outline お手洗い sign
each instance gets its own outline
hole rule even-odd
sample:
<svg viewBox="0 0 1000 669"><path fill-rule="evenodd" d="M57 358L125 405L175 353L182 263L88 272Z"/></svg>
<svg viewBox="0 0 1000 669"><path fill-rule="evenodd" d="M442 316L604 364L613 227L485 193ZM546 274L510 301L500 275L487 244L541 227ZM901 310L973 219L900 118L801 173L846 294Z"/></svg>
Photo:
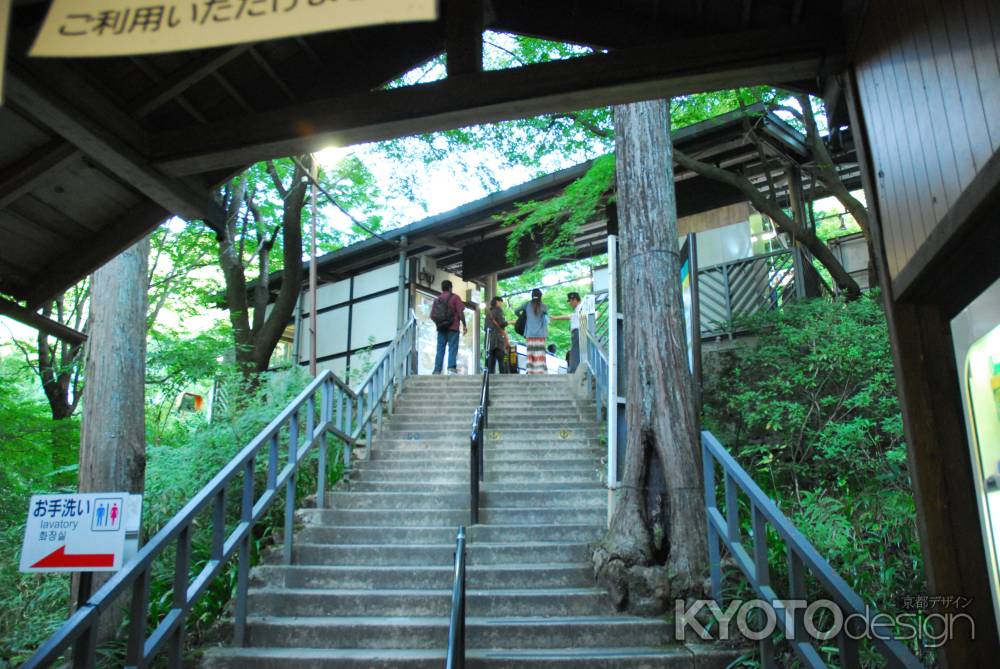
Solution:
<svg viewBox="0 0 1000 669"><path fill-rule="evenodd" d="M19 569L24 572L58 572L113 571L120 569L124 561L126 532L137 509L130 514L129 503L134 496L124 493L101 493L33 495L30 501Z"/></svg>

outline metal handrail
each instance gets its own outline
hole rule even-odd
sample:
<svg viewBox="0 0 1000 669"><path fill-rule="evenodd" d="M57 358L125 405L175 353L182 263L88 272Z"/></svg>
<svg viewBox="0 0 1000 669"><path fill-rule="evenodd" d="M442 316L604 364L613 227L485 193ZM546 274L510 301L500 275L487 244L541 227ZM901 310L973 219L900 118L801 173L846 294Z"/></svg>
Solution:
<svg viewBox="0 0 1000 669"><path fill-rule="evenodd" d="M344 466L349 469L351 449L364 433L370 447L374 421L380 429L386 401L390 412L403 378L414 371L409 359L416 345L416 316L411 310L411 318L355 391L330 370L323 371L206 485L174 517L55 632L23 666L29 668L51 666L72 646L74 668L91 669L96 661L97 634L102 614L114 606L114 602L131 587L130 621L127 633L126 666L146 666L164 646L169 646L169 667L181 666L186 615L235 554L239 553L234 621L234 645L243 646L246 640L247 598L253 528L285 487L283 564L291 564L294 545L294 520L297 473L306 456L318 443L316 507L325 508L328 471L327 432L344 441ZM176 556L172 607L147 637L149 587L154 561L173 546ZM210 559L193 580L189 579L191 541L197 518L211 504L212 545ZM240 485L241 504L239 524L226 536L226 499L229 486ZM267 448L266 484L261 495L254 494L255 460ZM285 466L278 469L283 430L287 434ZM317 402L321 414L317 423Z"/></svg>
<svg viewBox="0 0 1000 669"><path fill-rule="evenodd" d="M73 646L73 667L81 669L95 666L97 637L101 617L131 587L130 621L127 632L126 666L146 666L164 646L169 646L169 667L181 666L185 620L193 604L201 597L235 553L239 552L234 623L234 645L243 645L246 639L247 596L253 528L284 488L286 496L284 562L289 564L292 558L294 509L297 472L314 445L319 444L317 487L317 506L324 507L327 472L327 432L347 442L351 441L342 414L335 420L331 411L339 394L341 402L354 395L329 369L319 375L151 539L85 603L25 662L25 668L51 666ZM148 597L154 561L173 546L176 557L172 607L147 637ZM197 518L211 504L212 545L210 559L192 581L189 577L192 538ZM231 484L241 487L240 522L226 535L226 494ZM255 495L254 476L257 456L267 451L266 484L261 496ZM279 469L280 434L287 428L286 464ZM318 423L315 416L318 399L321 412ZM305 429L300 425L303 411L305 415Z"/></svg>
<svg viewBox="0 0 1000 669"><path fill-rule="evenodd" d="M454 572L446 664L446 669L464 669L465 663L465 615L466 611L465 602L466 544L466 534L464 526L460 526L457 533L454 560Z"/></svg>
<svg viewBox="0 0 1000 669"><path fill-rule="evenodd" d="M474 411L470 441L470 525L477 525L479 521L480 484L484 478L484 433L488 425L488 416L490 389L490 376L489 369L484 369L479 406Z"/></svg>
<svg viewBox="0 0 1000 669"><path fill-rule="evenodd" d="M416 348L417 322L415 313L411 310L409 321L397 334L393 341L354 391L357 405L354 414L359 418L351 434L351 443L356 443L364 433L366 447L371 450L373 432L381 430L383 419L383 408L392 413L396 396L401 389L403 379L415 371L410 361L411 355ZM345 463L350 466L350 453L348 448Z"/></svg>
<svg viewBox="0 0 1000 669"><path fill-rule="evenodd" d="M806 666L815 669L826 669L827 665L811 641L796 633L804 628L803 609L789 610L771 585L769 569L767 536L769 524L785 544L789 571L789 600L806 599L806 568L842 609L846 620L865 622L870 627L880 614L862 600L781 511L710 432L704 430L701 435L711 577L714 600L722 606L721 582L720 541L725 546L759 597L772 604L778 625L793 649ZM918 668L923 666L900 640L873 635L874 646L893 668ZM837 638L840 667L859 667L858 634L850 634L845 624ZM749 500L752 545L748 551L741 533L739 505L740 492ZM766 669L775 667L773 640L768 636L760 641L762 666ZM720 466L724 477L725 517L719 510L715 487L716 465Z"/></svg>

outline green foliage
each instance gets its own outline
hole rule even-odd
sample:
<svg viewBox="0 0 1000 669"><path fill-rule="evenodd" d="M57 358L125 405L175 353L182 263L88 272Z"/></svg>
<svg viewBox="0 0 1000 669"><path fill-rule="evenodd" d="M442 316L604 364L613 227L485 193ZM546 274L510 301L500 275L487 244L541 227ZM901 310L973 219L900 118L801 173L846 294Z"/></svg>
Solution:
<svg viewBox="0 0 1000 669"><path fill-rule="evenodd" d="M582 177L568 186L561 194L548 200L525 202L516 204L514 211L498 215L497 219L511 229L506 252L511 263L518 263L522 242L529 237L533 237L539 249L537 266L542 267L550 262L574 256L576 252L575 240L578 230L597 212L599 205L606 201L606 195L614 183L615 163L613 154L598 157Z"/></svg>
<svg viewBox="0 0 1000 669"><path fill-rule="evenodd" d="M704 392L704 422L731 450L739 462L856 591L882 611L898 611L897 598L903 594L919 594L926 591L915 521L915 507L906 466L906 454L886 324L877 292L849 304L814 300L789 305L781 311L760 316L746 321L757 340L722 357L722 363L709 374L712 380ZM775 535L769 542L772 577L775 583L787 582L784 549Z"/></svg>
<svg viewBox="0 0 1000 669"><path fill-rule="evenodd" d="M0 470L0 666L17 666L65 620L68 611L69 579L58 575L23 575L16 570L29 494L75 489L75 471L66 485L57 485L51 473L52 444L58 441L76 448L79 438L79 420L51 421L45 403L32 388L30 378L14 357L0 357L0 436L6 462L15 464ZM159 442L148 444L142 532L147 541L237 453L293 399L309 381L304 370L296 369L263 375L256 388L248 392L236 371L229 372L223 385L230 398L240 398L231 403L232 411L218 413L210 425L201 413L175 414L161 426L148 425L150 434L158 430ZM235 584L235 562L231 563L190 612L188 627L192 644L218 632L219 621L224 618ZM150 621L159 621L171 605L174 568L172 551L155 562L150 591ZM197 338L160 357L155 356L157 368L165 370L189 360L192 383L202 381L196 375L216 372L209 366L208 347L201 355L195 350L204 339ZM253 561L271 543L276 530L281 527L283 507L279 500L258 524L253 539ZM208 563L210 546L208 510L196 525L192 541L191 579ZM300 471L297 492L298 503L316 488L315 452ZM230 490L227 502L227 530L231 531L239 517L239 487ZM102 665L121 666L121 643L110 642ZM260 458L255 476L255 490L264 488L266 458ZM341 472L337 465L331 470L330 486L339 479ZM339 462L334 447L330 461ZM151 424L156 413L150 412Z"/></svg>

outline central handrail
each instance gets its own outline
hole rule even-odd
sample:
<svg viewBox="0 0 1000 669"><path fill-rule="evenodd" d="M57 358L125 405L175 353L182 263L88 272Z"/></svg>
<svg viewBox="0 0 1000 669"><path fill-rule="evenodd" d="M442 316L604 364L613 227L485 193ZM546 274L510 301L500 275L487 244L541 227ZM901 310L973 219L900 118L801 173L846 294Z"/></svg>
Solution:
<svg viewBox="0 0 1000 669"><path fill-rule="evenodd" d="M488 425L488 418L490 387L490 372L488 368L483 371L483 378L480 397L480 404L474 411L470 441L470 524L475 525L479 523L479 510L480 484L484 478L484 433Z"/></svg>
<svg viewBox="0 0 1000 669"><path fill-rule="evenodd" d="M460 526L457 533L454 560L454 571L446 664L446 669L464 669L465 661L465 612L466 538L466 531L464 526Z"/></svg>

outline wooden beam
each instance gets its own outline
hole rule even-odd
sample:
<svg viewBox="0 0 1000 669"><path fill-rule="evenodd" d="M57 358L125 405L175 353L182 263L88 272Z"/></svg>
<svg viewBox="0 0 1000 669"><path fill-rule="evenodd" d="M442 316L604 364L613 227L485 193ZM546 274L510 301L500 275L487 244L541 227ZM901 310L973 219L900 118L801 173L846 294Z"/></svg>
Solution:
<svg viewBox="0 0 1000 669"><path fill-rule="evenodd" d="M215 52L193 60L167 76L148 90L139 95L131 104L136 116L140 118L149 114L181 94L189 88L250 49L251 45L241 45L219 52Z"/></svg>
<svg viewBox="0 0 1000 669"><path fill-rule="evenodd" d="M85 334L56 321L45 317L6 299L0 297L0 315L5 316L72 344L78 345L83 343L88 339Z"/></svg>
<svg viewBox="0 0 1000 669"><path fill-rule="evenodd" d="M49 87L36 83L21 71L12 67L7 72L7 92L11 101L39 122L50 128L125 182L132 186L168 211L187 219L202 219L219 226L224 219L224 213L207 192L200 192L179 181L164 175L155 168L134 148L117 137L115 130L106 128L79 113L69 102L59 99Z"/></svg>
<svg viewBox="0 0 1000 669"><path fill-rule="evenodd" d="M802 26L792 30L773 29L694 40L679 40L666 45L631 49L498 71L459 75L438 82L324 100L198 127L168 131L152 137L152 153L161 169L170 174L190 174L277 157L316 151L329 144L349 145L447 129L463 126L660 97L755 84L776 84L812 77L842 67L842 54L836 26Z"/></svg>
<svg viewBox="0 0 1000 669"><path fill-rule="evenodd" d="M444 0L445 13L447 64L447 74L451 76L481 72L483 68L483 13L482 0Z"/></svg>
<svg viewBox="0 0 1000 669"><path fill-rule="evenodd" d="M55 140L40 148L33 150L30 155L19 158L0 174L0 209L6 208L10 204L34 189L39 182L50 174L58 170L81 154L72 145L60 140Z"/></svg>
<svg viewBox="0 0 1000 669"><path fill-rule="evenodd" d="M25 296L29 309L33 309L82 279L151 232L170 215L166 209L147 200L134 207L115 222L108 226L89 244L53 261L37 275L44 277L32 285Z"/></svg>

